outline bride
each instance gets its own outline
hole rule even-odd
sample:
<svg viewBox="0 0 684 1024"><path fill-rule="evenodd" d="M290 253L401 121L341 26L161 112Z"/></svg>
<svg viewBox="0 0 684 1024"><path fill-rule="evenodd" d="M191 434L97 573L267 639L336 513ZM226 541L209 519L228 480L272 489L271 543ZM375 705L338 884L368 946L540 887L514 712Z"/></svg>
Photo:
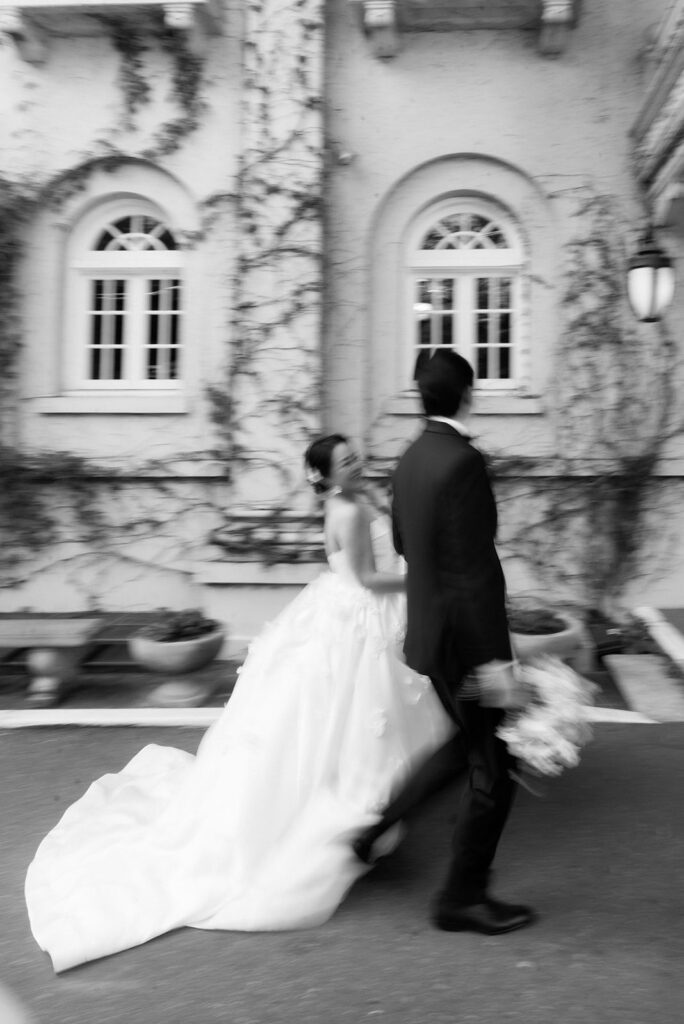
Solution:
<svg viewBox="0 0 684 1024"><path fill-rule="evenodd" d="M413 673L400 658L404 617L403 578L397 570L387 520L379 517L364 493L360 464L345 437L335 434L312 443L305 454L308 480L325 499L325 544L329 568L303 590L252 643L234 691L222 713L202 739L196 754L153 744L144 747L119 773L102 776L66 812L40 845L26 875L26 897L32 932L58 972L139 944L179 926L234 930L277 930L318 926L332 915L356 879L368 869L350 848L353 837L379 820L381 810L418 761L443 743L453 729L428 679ZM383 567L394 560L395 572Z"/></svg>

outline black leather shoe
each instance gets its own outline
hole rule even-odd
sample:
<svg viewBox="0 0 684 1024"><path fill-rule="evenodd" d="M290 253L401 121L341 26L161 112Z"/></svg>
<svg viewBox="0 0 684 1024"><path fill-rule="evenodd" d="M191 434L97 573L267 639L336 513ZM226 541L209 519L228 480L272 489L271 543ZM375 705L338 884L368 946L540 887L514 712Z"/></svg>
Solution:
<svg viewBox="0 0 684 1024"><path fill-rule="evenodd" d="M433 918L433 923L437 928L447 931L472 931L489 935L501 934L521 928L533 923L536 918L531 908L525 906L508 904L486 897L482 902L450 908L437 908Z"/></svg>
<svg viewBox="0 0 684 1024"><path fill-rule="evenodd" d="M377 858L374 854L373 849L373 845L382 833L378 832L376 828L370 828L358 835L352 842L352 849L358 859L367 865L373 865Z"/></svg>

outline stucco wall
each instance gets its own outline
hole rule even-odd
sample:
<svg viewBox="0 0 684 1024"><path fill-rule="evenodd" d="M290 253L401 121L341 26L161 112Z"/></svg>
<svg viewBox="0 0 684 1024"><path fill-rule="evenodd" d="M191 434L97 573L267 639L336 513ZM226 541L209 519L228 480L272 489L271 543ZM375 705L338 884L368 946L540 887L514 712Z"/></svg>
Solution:
<svg viewBox="0 0 684 1024"><path fill-rule="evenodd" d="M187 109L192 67L186 75L163 23L164 7L123 6L110 21L99 11L85 13L63 8L32 15L46 34L46 61L27 64L7 36L0 36L0 175L40 198L26 225L24 255L19 272L21 340L17 377L18 414L12 439L25 452L70 452L124 476L92 489L105 519L96 539L81 528L68 486L42 481L49 518L56 523L56 540L1 563L0 608L150 607L212 600L199 579L207 563L223 560L221 550L209 543L210 530L244 505L311 504L302 469L302 451L319 418L320 214L321 138L320 69L322 41L318 0L290 7L268 0L245 6L230 0L211 6L219 28L205 37L200 90ZM109 196L145 197L180 241L184 271L183 387L141 394L130 388L71 388L67 384L70 335L68 255L72 230Z"/></svg>
<svg viewBox="0 0 684 1024"><path fill-rule="evenodd" d="M513 168L544 196L556 265L547 269L547 283L558 302L563 244L570 237L573 194L586 185L619 198L638 231L642 213L631 169L629 132L646 85L642 57L647 29L658 22L667 0L646 5L636 0L599 0L584 5L578 27L570 33L567 51L558 59L543 58L537 51L536 33L520 30L405 34L398 57L384 61L374 58L351 4L328 4L327 112L329 137L356 157L347 165L331 164L328 210L328 312L325 343L328 394L326 407L329 424L368 441L370 421L378 413L373 397L383 390L383 380L366 378L372 346L392 347L398 340L383 332L382 310L387 296L372 291L373 266L383 257L372 248L379 215L403 183L423 167L456 154L473 154ZM477 429L494 446L513 433L528 447L544 449L544 429L527 419L523 429L509 416L482 417ZM553 307L536 327L535 358L542 383L552 371L551 356L561 320ZM459 189L458 167L454 167L453 190Z"/></svg>
<svg viewBox="0 0 684 1024"><path fill-rule="evenodd" d="M21 284L24 294L20 438L28 445L75 451L86 457L131 465L210 448L205 386L221 378L225 363L235 246L230 205L208 206L210 197L233 190L240 147L240 14L236 4L226 9L226 32L208 39L201 97L204 106L201 123L175 151L147 161L139 157L155 144L159 127L185 114L169 87L173 68L170 55L154 42L154 33L142 35L146 46L141 56L143 79L151 92L134 113L127 114L121 79L122 62L107 31L93 18L70 17L59 33L50 31L48 57L44 65L27 64L6 41L0 54L0 142L3 172L13 180L39 186L88 161L116 153L132 157L128 164L84 177L70 198L52 207L45 203L30 223ZM104 197L123 193L146 196L156 201L173 229L183 237L187 270L187 377L182 414L105 415L106 401L96 414L76 414L58 404L40 401L61 393L64 349L67 344L62 319L65 292L65 248L71 227L86 209Z"/></svg>
<svg viewBox="0 0 684 1024"><path fill-rule="evenodd" d="M355 4L328 4L326 126L334 147L330 162L327 213L326 417L329 428L348 432L367 453L387 463L419 429L417 398L399 394L398 367L407 360L395 311L401 291L402 232L414 213L433 195L478 189L468 164L479 160L481 189L533 224L532 250L544 255L530 276L532 384L525 402L476 397L473 426L482 447L509 455L552 456L559 447L549 410L558 366L554 356L564 327L565 245L574 237L577 202L587 190L612 196L622 213L625 244L634 248L645 219L645 207L633 174L631 130L650 78L645 55L649 34L669 6L667 0L644 4L637 0L597 0L582 7L578 26L570 32L566 52L554 60L538 54L536 33L521 30L417 33L402 35L399 55L390 60L377 60L360 28ZM650 515L653 545L626 599L679 604L684 566L684 521L680 515L684 450L681 435L669 441L657 472L666 476L668 501ZM541 586L518 559L507 558L508 583L514 592ZM684 325L684 289L680 286L666 325L677 350ZM525 505L502 503L503 539L525 524ZM659 237L676 261L684 251L683 239L674 231L663 230ZM553 589L557 599L573 599L573 583ZM651 345L653 326L638 328L645 343ZM339 164L334 157L340 151L353 157Z"/></svg>
<svg viewBox="0 0 684 1024"><path fill-rule="evenodd" d="M121 607L188 603L194 591L207 533L233 495L228 489L197 481L221 467L195 458L217 441L205 389L224 377L234 313L239 231L255 240L252 278L242 274L242 298L259 306L263 280L280 282L281 296L268 295L253 323L256 333L292 287L290 259L261 276L261 233L269 250L280 236L279 218L258 217L261 189L290 215L286 184L295 180L300 200L321 170L315 67L283 120L274 101L268 133L256 115L262 94L255 71L251 107L245 103L244 14L236 0L228 0L221 34L210 37L205 61L202 122L177 149L150 162L143 158L161 125L181 112L169 86L169 53L151 44L142 55L149 97L133 114L126 112L119 76L122 63L109 35L88 18L69 16L51 36L45 65L25 64L5 39L0 50L0 168L10 177L41 182L97 156L126 154L128 162L109 172L92 175L58 208L45 207L30 223L21 281L25 296L19 439L31 447L73 451L102 463L134 468L153 462L189 478L176 489L177 506L149 496L152 523L159 511L165 528L155 543L141 537L104 553L56 548L34 578L0 595L0 607L82 607L85 602ZM322 212L313 202L307 212L310 224L324 224L323 425L349 433L371 455L389 457L418 429L416 398L404 394L402 340L397 322L402 238L415 211L433 198L466 188L500 199L525 227L532 255L528 275L531 299L529 387L524 397L477 399L475 427L483 446L512 454L553 455L556 445L547 413L556 347L561 335L565 243L573 236L576 199L587 187L614 196L624 212L626 234L635 239L644 213L632 173L630 130L645 89L644 36L667 6L667 0L597 0L584 6L565 53L555 61L539 55L535 33L520 30L419 33L404 36L399 56L387 62L374 58L351 2L332 0L326 6L325 122L327 183ZM60 386L60 311L65 289L59 256L73 219L108 190L143 191L149 186L184 236L190 293L189 371L182 413L68 413L53 401ZM318 416L317 308L313 302L301 312L285 309L286 337L273 333L274 362L263 364L271 409L278 406L279 367L304 380L306 424ZM659 600L679 603L684 531L676 510L684 459L679 439L674 439L662 471L672 475L670 506L662 525L671 562L648 584ZM307 109L311 116L294 149L261 180L255 173L241 226L234 205L240 154L248 150L258 168L262 146L278 149L283 122ZM281 441L299 456L302 424L292 434L260 428L261 382L250 382L251 445L256 464L273 460ZM298 52L319 59L310 38L294 36L276 85L283 92L297 69ZM291 270L317 290L318 250L307 235L306 272ZM684 291L681 287L667 324L676 340L684 327ZM306 336L306 368L292 357L303 329ZM285 52L267 44L256 56L262 63ZM672 255L682 255L682 240L673 232L666 238ZM298 16L267 0L276 21ZM223 584L211 577L212 601ZM271 495L272 474L258 498Z"/></svg>

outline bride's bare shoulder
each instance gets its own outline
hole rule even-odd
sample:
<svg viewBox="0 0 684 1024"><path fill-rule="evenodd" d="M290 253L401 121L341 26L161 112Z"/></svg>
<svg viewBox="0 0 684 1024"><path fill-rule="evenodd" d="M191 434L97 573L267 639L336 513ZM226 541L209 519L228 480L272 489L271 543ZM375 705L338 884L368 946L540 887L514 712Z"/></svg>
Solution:
<svg viewBox="0 0 684 1024"><path fill-rule="evenodd" d="M354 532L367 530L369 525L369 517L368 512L364 505L359 502L340 497L336 497L329 502L327 510L327 519L330 526L335 530L340 530L347 534Z"/></svg>

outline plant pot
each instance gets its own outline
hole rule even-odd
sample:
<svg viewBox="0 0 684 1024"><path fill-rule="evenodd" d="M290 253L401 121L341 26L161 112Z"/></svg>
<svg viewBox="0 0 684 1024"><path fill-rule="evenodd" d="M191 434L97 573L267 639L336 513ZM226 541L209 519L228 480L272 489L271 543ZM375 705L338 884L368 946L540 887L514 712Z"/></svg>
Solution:
<svg viewBox="0 0 684 1024"><path fill-rule="evenodd" d="M138 635L133 635L128 642L129 653L136 662L150 671L160 673L179 674L195 671L206 666L218 655L225 638L225 630L221 627L210 632L190 639L178 641L161 641Z"/></svg>
<svg viewBox="0 0 684 1024"><path fill-rule="evenodd" d="M175 706L188 707L200 705L210 694L213 688L205 683L181 677L204 668L216 658L224 642L226 633L225 628L219 627L213 631L191 639L176 641L160 641L145 636L135 635L129 638L128 645L130 655L137 663L155 674L164 674L175 678L160 685L147 697L148 703L158 706Z"/></svg>
<svg viewBox="0 0 684 1024"><path fill-rule="evenodd" d="M582 648L583 634L583 627L581 621L567 613L554 611L554 615L563 622L563 627L557 631L545 633L521 633L511 630L511 639L515 655L521 661L527 661L533 658L544 655L553 655L564 660L576 658Z"/></svg>

